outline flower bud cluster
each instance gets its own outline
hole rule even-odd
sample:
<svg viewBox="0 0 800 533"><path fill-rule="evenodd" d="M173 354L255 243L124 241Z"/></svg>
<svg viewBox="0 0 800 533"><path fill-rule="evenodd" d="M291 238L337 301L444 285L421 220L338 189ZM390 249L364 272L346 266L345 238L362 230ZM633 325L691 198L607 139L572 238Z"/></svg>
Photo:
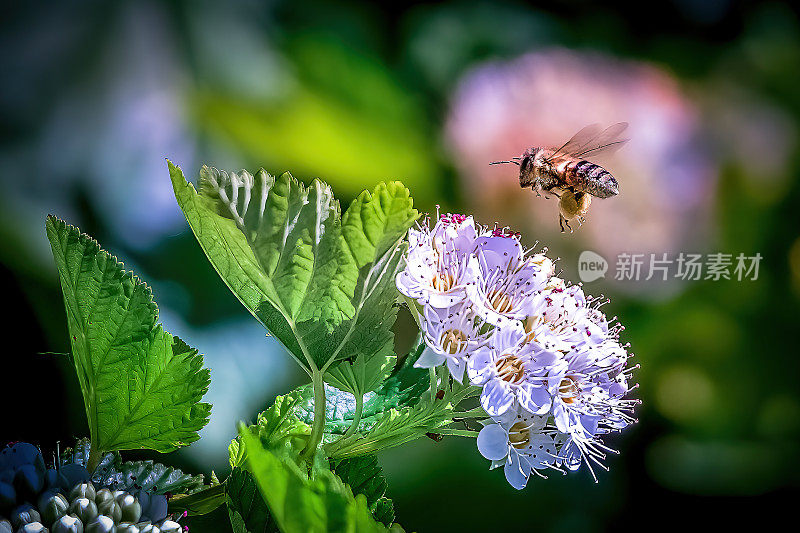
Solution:
<svg viewBox="0 0 800 533"><path fill-rule="evenodd" d="M46 468L40 450L29 443L19 442L0 450L0 533L178 533L184 531L184 527L167 517L167 496L151 494L143 490L131 495L128 491L97 488L89 480L89 474L83 466L76 464L63 465L58 468Z"/></svg>

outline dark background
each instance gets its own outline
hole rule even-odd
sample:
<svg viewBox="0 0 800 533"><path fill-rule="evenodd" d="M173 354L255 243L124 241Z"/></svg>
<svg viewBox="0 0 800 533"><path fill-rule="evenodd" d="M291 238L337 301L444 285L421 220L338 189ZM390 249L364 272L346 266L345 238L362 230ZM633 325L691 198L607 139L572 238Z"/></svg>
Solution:
<svg viewBox="0 0 800 533"><path fill-rule="evenodd" d="M612 263L606 279L587 284L586 290L613 298L604 311L619 316L639 363L640 423L612 441L619 450L595 485L587 471L533 481L520 493L508 486L500 472L490 472L470 440L421 441L381 454L399 521L408 531L534 529L545 531L596 530L675 524L695 530L759 517L763 526L787 512L799 485L800 388L797 340L800 287L800 154L798 150L800 22L789 4L682 0L658 3L455 2L390 8L367 2L29 2L4 5L0 19L0 280L5 307L1 376L0 441L27 440L49 449L87 434L85 416L71 361L60 289L44 233L44 215L54 213L81 227L152 285L165 327L201 350L212 370L212 421L197 444L161 460L193 472L227 474L227 446L238 420L252 420L275 396L303 382L301 373L230 295L202 254L172 198L165 156L194 176L203 162L227 169L290 171L305 182L316 176L330 182L343 204L382 179L403 179L423 212L447 209L475 212L484 223L501 222L522 230L528 246L540 240L560 262L566 278L577 281L577 253L589 248ZM535 143L558 144L586 123L629 120L632 142L609 165L620 181L621 197L593 204L587 224L574 234L558 234L554 204L519 191L513 169L485 165ZM622 251L647 253L718 252L763 256L758 280L613 281L615 255ZM414 333L405 314L397 323L397 350L408 348ZM227 519L221 511L192 530L223 531Z"/></svg>

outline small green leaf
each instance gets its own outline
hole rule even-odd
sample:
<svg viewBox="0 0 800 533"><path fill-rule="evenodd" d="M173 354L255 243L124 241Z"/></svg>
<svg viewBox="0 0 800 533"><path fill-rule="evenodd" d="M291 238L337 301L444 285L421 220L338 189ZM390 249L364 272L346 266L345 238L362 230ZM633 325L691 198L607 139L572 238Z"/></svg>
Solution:
<svg viewBox="0 0 800 533"><path fill-rule="evenodd" d="M210 375L197 351L165 331L157 321L158 312L149 287L130 272L124 271L121 263L99 247L98 243L77 229L50 215L46 227L60 278L66 309L73 356L89 423L91 442L99 454L109 451L131 449L151 449L161 452L168 452L197 440L199 430L208 423L211 405L200 402L210 383Z"/></svg>
<svg viewBox="0 0 800 533"><path fill-rule="evenodd" d="M398 182L379 184L372 193L364 191L353 203L341 219L339 205L328 186L316 179L308 189L287 173L275 178L262 170L254 176L245 171L230 174L205 166L201 171L198 192L185 179L181 170L170 163L169 167L176 198L203 250L229 288L245 306L287 349L298 362L308 369L321 369L331 362L342 359L386 357L392 354L393 336L391 329L396 316L395 276L402 267L405 233L418 216L407 189Z"/></svg>
<svg viewBox="0 0 800 533"><path fill-rule="evenodd" d="M377 457L373 454L339 461L334 464L333 471L350 487L354 494L363 494L375 519L389 527L394 520L394 511L392 501L385 496L387 488L387 481L378 462Z"/></svg>
<svg viewBox="0 0 800 533"><path fill-rule="evenodd" d="M361 395L374 390L390 375L397 359L393 353L383 356L377 355L368 359L364 354L360 354L352 361L344 360L333 365L324 376L325 381L334 387L348 392L354 395Z"/></svg>
<svg viewBox="0 0 800 533"><path fill-rule="evenodd" d="M270 533L278 531L278 527L271 515L266 503L262 497L251 473L243 468L234 468L225 483L226 489L226 498L231 525L234 533Z"/></svg>
<svg viewBox="0 0 800 533"><path fill-rule="evenodd" d="M278 530L275 521L271 516L267 507L250 472L246 471L247 457L247 449L242 443L242 436L237 436L229 446L230 463L233 470L225 483L229 516L234 533L258 533ZM277 450L284 456L296 456L303 447L312 430L309 425L297 419L294 410L297 404L307 400L304 395L312 393L303 389L298 389L286 395L278 396L272 406L258 415L256 424L247 427L246 431L258 438L262 446L268 449Z"/></svg>
<svg viewBox="0 0 800 533"><path fill-rule="evenodd" d="M260 440L245 428L240 428L240 435L246 448L249 468L269 508L271 515L284 533L333 532L383 532L387 529L372 518L366 499L363 495L354 496L350 489L330 470L317 470L315 478L309 478L297 464L280 458L264 447Z"/></svg>
<svg viewBox="0 0 800 533"><path fill-rule="evenodd" d="M375 519L385 525L389 526L394 522L395 516L394 506L392 500L386 497L382 497L377 500L372 509L372 513Z"/></svg>
<svg viewBox="0 0 800 533"><path fill-rule="evenodd" d="M301 451L311 433L310 425L298 419L296 412L297 406L308 401L308 397L314 395L309 388L301 387L285 395L278 396L272 406L258 415L257 422L248 428L253 434L258 435L265 447L272 449L284 447L284 441L288 441L289 447ZM241 444L241 437L236 437L229 446L229 460L232 468L240 467L245 464L246 456L245 449Z"/></svg>
<svg viewBox="0 0 800 533"><path fill-rule="evenodd" d="M173 495L169 500L169 508L171 512L176 513L186 512L192 516L207 514L213 511L225 503L226 499L225 485L218 482L218 480L212 479L212 484L196 492L189 494L181 494Z"/></svg>

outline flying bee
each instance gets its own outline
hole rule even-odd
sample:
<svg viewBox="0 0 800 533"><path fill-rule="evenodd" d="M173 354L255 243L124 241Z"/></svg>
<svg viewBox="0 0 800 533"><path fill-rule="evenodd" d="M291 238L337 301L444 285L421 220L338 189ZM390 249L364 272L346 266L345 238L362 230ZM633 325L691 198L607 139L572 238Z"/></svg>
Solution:
<svg viewBox="0 0 800 533"><path fill-rule="evenodd" d="M597 124L586 126L558 149L534 147L528 149L519 157L515 157L508 161L498 161L490 164L514 163L520 167L519 176L520 186L524 188L531 187L539 196L542 191L547 198L550 193L559 198L559 224L563 233L565 224L572 232L569 222L575 220L582 224L590 205L592 196L603 199L617 195L619 191L617 180L601 166L586 159L609 154L622 147L629 140L619 138L629 124L622 122L603 129Z"/></svg>

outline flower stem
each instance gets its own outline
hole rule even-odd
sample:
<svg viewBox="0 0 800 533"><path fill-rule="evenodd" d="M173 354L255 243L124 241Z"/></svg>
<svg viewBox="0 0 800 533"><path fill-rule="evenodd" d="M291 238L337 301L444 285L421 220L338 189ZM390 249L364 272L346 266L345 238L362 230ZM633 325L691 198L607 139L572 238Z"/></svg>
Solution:
<svg viewBox="0 0 800 533"><path fill-rule="evenodd" d="M361 419L363 411L363 395L356 395L355 399L356 401L355 411L353 420L351 424L343 436L338 440L342 440L349 437L355 433L357 429Z"/></svg>
<svg viewBox="0 0 800 533"><path fill-rule="evenodd" d="M326 404L326 396L324 387L323 372L319 370L314 370L312 374L312 379L314 398L314 417L312 431L307 445L302 455L302 460L307 461L312 460L322 439L325 424Z"/></svg>

